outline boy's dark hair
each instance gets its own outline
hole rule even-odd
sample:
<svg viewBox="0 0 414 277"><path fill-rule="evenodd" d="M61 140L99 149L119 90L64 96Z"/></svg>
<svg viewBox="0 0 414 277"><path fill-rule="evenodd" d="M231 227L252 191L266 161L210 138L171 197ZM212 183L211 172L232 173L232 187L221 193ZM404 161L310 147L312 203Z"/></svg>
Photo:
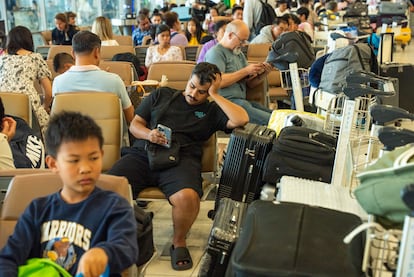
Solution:
<svg viewBox="0 0 414 277"><path fill-rule="evenodd" d="M53 59L53 68L55 72L58 72L59 68L63 67L64 65L64 64L68 63L75 64L75 60L74 59L70 54L63 52L55 55L55 56Z"/></svg>
<svg viewBox="0 0 414 277"><path fill-rule="evenodd" d="M80 31L75 34L72 39L72 45L74 53L90 53L96 48L100 48L101 46L101 40L98 35L86 30L82 31Z"/></svg>
<svg viewBox="0 0 414 277"><path fill-rule="evenodd" d="M298 8L296 12L298 14L296 15L302 16L300 15L305 15L305 19L308 19L309 13L310 13L308 8L304 7L299 7L301 8Z"/></svg>
<svg viewBox="0 0 414 277"><path fill-rule="evenodd" d="M239 10L243 11L243 7L236 5L238 6L234 6L232 9L232 13L231 14L233 15Z"/></svg>
<svg viewBox="0 0 414 277"><path fill-rule="evenodd" d="M97 124L91 117L82 114L78 112L72 112L64 111L51 117L46 132L45 136L46 152L53 157L56 158L59 149L62 143L76 141L83 141L89 138L97 138L101 149L103 146L103 137L101 128Z"/></svg>
<svg viewBox="0 0 414 277"><path fill-rule="evenodd" d="M33 38L30 30L27 28L23 26L17 26L10 30L8 34L7 39L7 53L11 55L16 55L18 50L20 49L24 49L28 51L34 52L34 47Z"/></svg>
<svg viewBox="0 0 414 277"><path fill-rule="evenodd" d="M215 64L213 64L206 62L201 62L196 65L193 70L191 76L195 75L199 78L199 82L201 86L207 83L212 83L215 79L216 81L216 75L217 73L221 75L221 72Z"/></svg>

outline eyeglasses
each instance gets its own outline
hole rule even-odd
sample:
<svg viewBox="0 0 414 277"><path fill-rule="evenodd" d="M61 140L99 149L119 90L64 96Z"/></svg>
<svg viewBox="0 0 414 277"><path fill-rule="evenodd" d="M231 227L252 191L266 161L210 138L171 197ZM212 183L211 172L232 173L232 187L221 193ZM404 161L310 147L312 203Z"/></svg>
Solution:
<svg viewBox="0 0 414 277"><path fill-rule="evenodd" d="M231 33L234 34L237 38L239 41L240 45L247 44L247 40L241 40L239 36L234 32Z"/></svg>

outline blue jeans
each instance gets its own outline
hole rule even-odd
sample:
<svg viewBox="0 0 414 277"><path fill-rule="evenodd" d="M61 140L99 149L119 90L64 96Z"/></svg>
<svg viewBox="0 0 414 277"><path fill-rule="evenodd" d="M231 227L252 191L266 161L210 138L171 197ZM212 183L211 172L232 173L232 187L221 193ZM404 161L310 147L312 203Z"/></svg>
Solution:
<svg viewBox="0 0 414 277"><path fill-rule="evenodd" d="M245 109L248 114L250 121L248 122L260 125L266 125L267 127L272 111L259 103L255 102L250 102L244 99L228 99L231 101L236 104L237 104Z"/></svg>

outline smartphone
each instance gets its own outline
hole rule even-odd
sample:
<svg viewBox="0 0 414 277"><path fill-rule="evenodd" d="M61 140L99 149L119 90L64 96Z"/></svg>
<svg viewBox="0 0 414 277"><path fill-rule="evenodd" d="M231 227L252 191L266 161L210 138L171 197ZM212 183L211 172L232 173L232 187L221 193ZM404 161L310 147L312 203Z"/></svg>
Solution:
<svg viewBox="0 0 414 277"><path fill-rule="evenodd" d="M170 148L171 146L172 132L171 128L168 127L161 124L158 124L157 127L158 131L162 133L163 133L167 140L167 144L164 145L165 147Z"/></svg>

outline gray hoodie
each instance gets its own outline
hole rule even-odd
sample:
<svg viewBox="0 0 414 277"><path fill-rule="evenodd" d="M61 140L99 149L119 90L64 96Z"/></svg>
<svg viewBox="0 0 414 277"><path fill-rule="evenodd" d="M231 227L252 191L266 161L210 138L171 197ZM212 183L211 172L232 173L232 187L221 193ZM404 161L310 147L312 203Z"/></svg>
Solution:
<svg viewBox="0 0 414 277"><path fill-rule="evenodd" d="M272 33L272 26L274 25L266 25L268 26L264 26L260 31L259 35L258 35L249 43L253 44L272 43L274 41Z"/></svg>

